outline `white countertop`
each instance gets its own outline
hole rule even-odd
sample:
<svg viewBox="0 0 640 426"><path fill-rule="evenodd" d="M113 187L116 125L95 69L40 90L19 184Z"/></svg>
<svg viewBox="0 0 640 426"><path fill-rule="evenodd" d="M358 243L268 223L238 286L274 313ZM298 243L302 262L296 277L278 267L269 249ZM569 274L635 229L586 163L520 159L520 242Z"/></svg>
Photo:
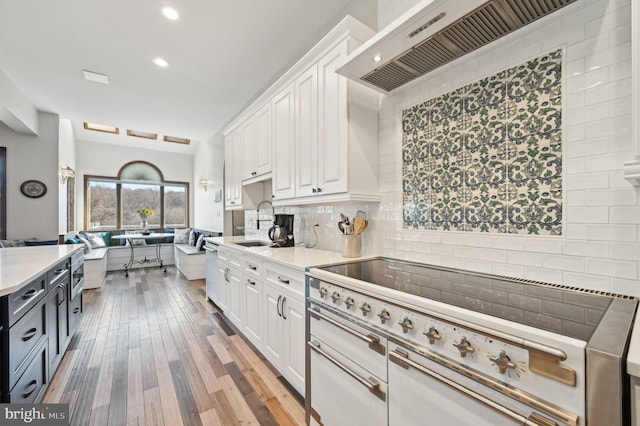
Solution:
<svg viewBox="0 0 640 426"><path fill-rule="evenodd" d="M244 247L233 243L235 242L250 241L256 241L256 238L246 238L242 236L235 237L211 237L205 238L205 241L209 241L240 252L259 256L266 260L275 262L287 267L303 271L308 267L367 258L373 257L369 256L352 258L343 257L340 253L324 250L309 248L302 246L273 248L268 246Z"/></svg>
<svg viewBox="0 0 640 426"><path fill-rule="evenodd" d="M26 247L0 248L0 296L10 294L18 290L46 272L58 262L70 256L77 251L82 250L82 246L70 244L57 245Z"/></svg>

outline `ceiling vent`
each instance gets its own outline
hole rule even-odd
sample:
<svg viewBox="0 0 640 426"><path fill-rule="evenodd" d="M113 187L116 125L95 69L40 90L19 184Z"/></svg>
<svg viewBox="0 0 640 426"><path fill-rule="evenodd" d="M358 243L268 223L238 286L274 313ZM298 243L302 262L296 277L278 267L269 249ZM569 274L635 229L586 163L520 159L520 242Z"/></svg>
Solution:
<svg viewBox="0 0 640 426"><path fill-rule="evenodd" d="M407 83L537 20L575 2L575 0L425 0L395 21L357 49L336 72L364 83L378 90L389 92Z"/></svg>

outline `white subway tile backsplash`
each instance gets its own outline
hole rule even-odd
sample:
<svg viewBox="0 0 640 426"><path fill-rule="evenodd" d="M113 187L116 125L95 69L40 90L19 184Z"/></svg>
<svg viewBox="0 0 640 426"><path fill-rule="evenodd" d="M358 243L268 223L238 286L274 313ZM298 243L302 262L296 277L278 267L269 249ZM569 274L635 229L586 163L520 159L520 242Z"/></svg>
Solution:
<svg viewBox="0 0 640 426"><path fill-rule="evenodd" d="M566 272L563 275L563 284L568 286L595 290L607 292L611 291L611 280L609 277L603 276Z"/></svg>
<svg viewBox="0 0 640 426"><path fill-rule="evenodd" d="M541 267L542 265L542 253L532 253L526 252L510 251L507 256L509 264L528 266Z"/></svg>
<svg viewBox="0 0 640 426"><path fill-rule="evenodd" d="M606 259L586 258L586 267L585 272L596 275L603 275L611 277L630 279L637 279L638 271L637 262L627 261L622 261Z"/></svg>
<svg viewBox="0 0 640 426"><path fill-rule="evenodd" d="M561 271L554 270L542 268L524 267L524 278L530 280L548 283L557 284L561 284L562 282L563 272Z"/></svg>
<svg viewBox="0 0 640 426"><path fill-rule="evenodd" d="M567 191L566 197L566 204L568 207L575 206L584 206L585 204L585 191Z"/></svg>
<svg viewBox="0 0 640 426"><path fill-rule="evenodd" d="M557 238L544 238L528 237L524 239L524 250L530 252L562 254L562 240Z"/></svg>
<svg viewBox="0 0 640 426"><path fill-rule="evenodd" d="M386 200L370 212L380 247L392 256L416 261L599 290L640 295L640 247L640 225L638 192L624 178L623 163L632 158L632 120L630 108L631 56L629 16L630 0L581 0L542 20L456 61L380 99L379 128L380 187ZM564 49L563 123L564 219L562 237L548 237L431 232L402 230L401 110L421 102L556 48ZM390 22L419 0L378 0L379 23Z"/></svg>
<svg viewBox="0 0 640 426"><path fill-rule="evenodd" d="M563 246L562 253L566 255L590 257L601 257L605 258L609 257L609 242L590 241L568 240L563 240Z"/></svg>
<svg viewBox="0 0 640 426"><path fill-rule="evenodd" d="M518 278L524 278L524 267L522 266L506 264L498 263L494 263L492 266L492 273L497 275Z"/></svg>
<svg viewBox="0 0 640 426"><path fill-rule="evenodd" d="M632 206L637 205L638 201L637 193L637 189L630 187L629 188L601 190L585 191L585 203L589 206Z"/></svg>
<svg viewBox="0 0 640 426"><path fill-rule="evenodd" d="M600 138L598 139L590 139L568 143L566 148L567 150L567 158L572 158L583 157L608 153L608 138Z"/></svg>
<svg viewBox="0 0 640 426"><path fill-rule="evenodd" d="M567 220L573 223L609 223L609 208L602 206L604 207L571 207L567 209Z"/></svg>
<svg viewBox="0 0 640 426"><path fill-rule="evenodd" d="M637 240L637 228L633 225L626 225L610 224L606 225L592 224L587 225L587 239L591 240L621 242L632 242Z"/></svg>
<svg viewBox="0 0 640 426"><path fill-rule="evenodd" d="M635 242L633 243L629 243L611 242L609 244L610 252L610 256L612 259L623 260L628 260L633 261L640 262L640 243Z"/></svg>
<svg viewBox="0 0 640 426"><path fill-rule="evenodd" d="M543 267L553 269L575 272L583 272L585 268L585 260L583 257L573 256L560 255L545 254L543 257Z"/></svg>
<svg viewBox="0 0 640 426"><path fill-rule="evenodd" d="M610 222L614 224L637 224L640 217L640 207L636 206L630 207L610 207Z"/></svg>
<svg viewBox="0 0 640 426"><path fill-rule="evenodd" d="M619 294L632 295L630 296L640 297L640 280L631 280L616 278L612 278L610 286L613 293Z"/></svg>
<svg viewBox="0 0 640 426"><path fill-rule="evenodd" d="M607 188L609 187L609 172L600 172L598 173L581 173L573 175L568 175L565 180L565 190L585 190Z"/></svg>

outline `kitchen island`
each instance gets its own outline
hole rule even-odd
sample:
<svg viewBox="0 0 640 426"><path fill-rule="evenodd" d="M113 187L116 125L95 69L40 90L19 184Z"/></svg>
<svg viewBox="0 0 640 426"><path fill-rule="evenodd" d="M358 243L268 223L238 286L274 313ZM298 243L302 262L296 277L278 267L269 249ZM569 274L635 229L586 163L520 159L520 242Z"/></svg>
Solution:
<svg viewBox="0 0 640 426"><path fill-rule="evenodd" d="M82 293L84 282L83 263L83 250L75 245L24 247L0 249L0 403L37 403L41 401L78 327L82 311Z"/></svg>

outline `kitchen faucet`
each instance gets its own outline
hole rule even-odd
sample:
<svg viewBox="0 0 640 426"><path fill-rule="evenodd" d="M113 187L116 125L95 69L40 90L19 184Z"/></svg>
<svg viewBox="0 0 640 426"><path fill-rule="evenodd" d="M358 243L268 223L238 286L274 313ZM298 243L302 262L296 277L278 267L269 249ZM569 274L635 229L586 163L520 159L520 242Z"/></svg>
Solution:
<svg viewBox="0 0 640 426"><path fill-rule="evenodd" d="M274 208L272 202L268 200L264 200L259 203L256 210L257 210L257 217L256 223L257 229L260 229L260 222L263 221L271 221L273 224L275 213ZM270 206L271 204L272 212L272 219L270 220L267 219L263 220L260 219L260 210L261 206L267 202Z"/></svg>

